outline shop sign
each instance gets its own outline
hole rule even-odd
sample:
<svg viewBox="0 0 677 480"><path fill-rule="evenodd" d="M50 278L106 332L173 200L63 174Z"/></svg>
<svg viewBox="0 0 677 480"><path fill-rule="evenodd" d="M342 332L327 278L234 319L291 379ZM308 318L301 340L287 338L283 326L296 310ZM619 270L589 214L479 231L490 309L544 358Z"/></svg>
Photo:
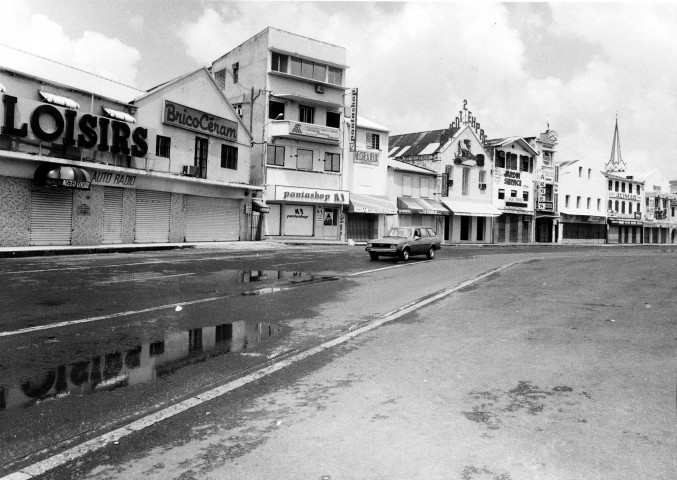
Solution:
<svg viewBox="0 0 677 480"><path fill-rule="evenodd" d="M366 164L367 165L377 166L379 162L379 152L373 152L358 150L354 152L354 163Z"/></svg>
<svg viewBox="0 0 677 480"><path fill-rule="evenodd" d="M506 170L504 176L504 184L511 186L522 186L521 173L513 171Z"/></svg>
<svg viewBox="0 0 677 480"><path fill-rule="evenodd" d="M340 130L335 128L327 127L319 125L295 122L289 122L292 127L290 134L307 136L339 142L340 134Z"/></svg>
<svg viewBox="0 0 677 480"><path fill-rule="evenodd" d="M616 198L630 200L638 201L641 200L641 196L639 195L627 193L619 192L609 192L609 198Z"/></svg>
<svg viewBox="0 0 677 480"><path fill-rule="evenodd" d="M539 177L540 182L551 183L555 182L554 181L554 168L552 167L543 167L540 172Z"/></svg>
<svg viewBox="0 0 677 480"><path fill-rule="evenodd" d="M528 207L527 203L516 202L506 201L505 203L506 207L521 208L526 208Z"/></svg>
<svg viewBox="0 0 677 480"><path fill-rule="evenodd" d="M540 210L550 210L550 211L554 210L554 202L540 202L539 200L537 209Z"/></svg>
<svg viewBox="0 0 677 480"><path fill-rule="evenodd" d="M86 149L94 149L138 157L145 157L148 152L148 129L139 126L132 129L128 123L90 114L80 114L75 110L55 106L30 100L23 100L20 106L17 96L3 95L4 113L2 117L3 121L0 133L15 137L29 137L29 124L31 133L41 141L55 143L59 140L65 146L75 146ZM24 117L28 122L20 123Z"/></svg>
<svg viewBox="0 0 677 480"><path fill-rule="evenodd" d="M604 223L605 220L604 217L596 216L592 216L588 217L587 221L591 223Z"/></svg>
<svg viewBox="0 0 677 480"><path fill-rule="evenodd" d="M358 89L354 87L351 91L350 126L350 151L352 152L356 151L357 127L358 100Z"/></svg>
<svg viewBox="0 0 677 480"><path fill-rule="evenodd" d="M345 205L349 204L349 191L315 189L298 187L277 186L275 187L275 195L274 200L280 201L299 202L311 202L317 204L341 204Z"/></svg>
<svg viewBox="0 0 677 480"><path fill-rule="evenodd" d="M184 106L165 99L163 114L163 123L185 129L225 139L231 141L237 141L238 127L237 122L220 117L189 107Z"/></svg>
<svg viewBox="0 0 677 480"><path fill-rule="evenodd" d="M114 185L133 186L135 185L136 177L135 175L122 174L109 172L95 171L92 175L92 183L96 184L105 185Z"/></svg>

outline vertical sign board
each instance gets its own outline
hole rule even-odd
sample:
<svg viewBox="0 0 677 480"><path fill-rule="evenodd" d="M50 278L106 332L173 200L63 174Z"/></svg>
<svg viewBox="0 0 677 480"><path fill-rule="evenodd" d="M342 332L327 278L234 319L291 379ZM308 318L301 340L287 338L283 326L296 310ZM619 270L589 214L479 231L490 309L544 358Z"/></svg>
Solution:
<svg viewBox="0 0 677 480"><path fill-rule="evenodd" d="M356 141L357 135L356 128L358 105L358 89L354 87L351 91L351 103L350 144L350 151L355 153L356 149Z"/></svg>

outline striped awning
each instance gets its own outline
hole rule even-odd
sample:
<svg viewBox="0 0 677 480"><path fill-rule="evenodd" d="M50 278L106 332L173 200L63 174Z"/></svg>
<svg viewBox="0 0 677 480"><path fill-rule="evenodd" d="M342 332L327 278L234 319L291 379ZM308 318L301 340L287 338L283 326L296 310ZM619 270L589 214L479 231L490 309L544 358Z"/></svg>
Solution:
<svg viewBox="0 0 677 480"><path fill-rule="evenodd" d="M381 196L351 193L350 198L349 212L360 213L383 214L398 214L397 204L386 196Z"/></svg>
<svg viewBox="0 0 677 480"><path fill-rule="evenodd" d="M442 199L442 203L457 216L493 217L498 217L502 213L499 209L487 202L482 202L460 201L453 199Z"/></svg>
<svg viewBox="0 0 677 480"><path fill-rule="evenodd" d="M76 102L66 97L56 95L48 93L43 91L39 91L39 93L46 102L56 105L65 107L71 109L79 109L80 105Z"/></svg>
<svg viewBox="0 0 677 480"><path fill-rule="evenodd" d="M398 207L398 212L401 214L415 214L438 215L449 215L450 213L448 209L443 205L441 203L431 199L408 197L398 197L397 203Z"/></svg>
<svg viewBox="0 0 677 480"><path fill-rule="evenodd" d="M37 186L54 186L78 189L89 190L91 183L91 176L89 172L79 167L68 165L63 165L43 163L36 170L34 176L34 181Z"/></svg>
<svg viewBox="0 0 677 480"><path fill-rule="evenodd" d="M119 111L104 107L103 108L104 111L109 117L129 123L136 123L136 119L132 116L124 112Z"/></svg>

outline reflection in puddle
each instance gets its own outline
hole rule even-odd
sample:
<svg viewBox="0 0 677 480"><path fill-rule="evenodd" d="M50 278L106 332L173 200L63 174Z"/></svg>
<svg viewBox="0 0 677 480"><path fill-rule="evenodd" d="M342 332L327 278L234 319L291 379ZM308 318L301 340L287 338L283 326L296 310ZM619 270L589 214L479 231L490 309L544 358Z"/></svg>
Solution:
<svg viewBox="0 0 677 480"><path fill-rule="evenodd" d="M38 373L16 386L0 386L0 411L35 405L70 395L84 395L147 382L172 373L187 365L204 361L210 357L245 350L279 335L284 331L282 326L256 322L239 321L190 330L168 335L162 340L142 344L123 352L118 351L94 357L87 361L76 362Z"/></svg>

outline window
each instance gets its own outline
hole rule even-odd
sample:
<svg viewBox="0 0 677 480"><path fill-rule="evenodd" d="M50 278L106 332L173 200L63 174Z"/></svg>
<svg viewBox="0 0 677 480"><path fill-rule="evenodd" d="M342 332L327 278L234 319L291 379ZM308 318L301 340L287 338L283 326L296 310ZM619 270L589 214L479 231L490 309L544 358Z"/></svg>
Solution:
<svg viewBox="0 0 677 480"><path fill-rule="evenodd" d="M582 178L582 175L583 167L579 167L579 178Z"/></svg>
<svg viewBox="0 0 677 480"><path fill-rule="evenodd" d="M241 104L234 104L236 105L232 105L237 115L241 118L243 117L243 105Z"/></svg>
<svg viewBox="0 0 677 480"><path fill-rule="evenodd" d="M591 169L588 169L588 179L591 179Z"/></svg>
<svg viewBox="0 0 677 480"><path fill-rule="evenodd" d="M442 196L449 196L449 190L453 184L453 167L450 165L445 165L445 172L442 177L442 193L441 191Z"/></svg>
<svg viewBox="0 0 677 480"><path fill-rule="evenodd" d="M340 172L340 154L325 153L325 171Z"/></svg>
<svg viewBox="0 0 677 480"><path fill-rule="evenodd" d="M380 136L379 134L367 133L366 144L367 148L379 150L380 148Z"/></svg>
<svg viewBox="0 0 677 480"><path fill-rule="evenodd" d="M238 160L238 151L237 147L232 146L228 145L222 145L221 154L221 167L224 168L237 170Z"/></svg>
<svg viewBox="0 0 677 480"><path fill-rule="evenodd" d="M612 200L609 200L608 203L608 211L612 211L613 207Z"/></svg>
<svg viewBox="0 0 677 480"><path fill-rule="evenodd" d="M277 117L281 115L280 119L284 118L285 108L285 103L279 102L269 101L269 110L268 119L277 119Z"/></svg>
<svg viewBox="0 0 677 480"><path fill-rule="evenodd" d="M297 169L302 170L313 170L313 154L312 150L308 150L298 149L297 152Z"/></svg>
<svg viewBox="0 0 677 480"><path fill-rule="evenodd" d="M420 181L420 197L424 198L428 198L429 196L429 179L425 178L421 178Z"/></svg>
<svg viewBox="0 0 677 480"><path fill-rule="evenodd" d="M568 208L570 203L570 195L566 195L565 198L565 207Z"/></svg>
<svg viewBox="0 0 677 480"><path fill-rule="evenodd" d="M199 168L198 178L206 178L207 170L208 144L208 139L199 137L196 137L195 144L194 165Z"/></svg>
<svg viewBox="0 0 677 480"><path fill-rule="evenodd" d="M626 186L625 182L621 182L621 192L624 193L625 191L625 186Z"/></svg>
<svg viewBox="0 0 677 480"><path fill-rule="evenodd" d="M326 80L326 72L327 68L326 65L316 63L313 67L313 76L312 78L321 82L325 82Z"/></svg>
<svg viewBox="0 0 677 480"><path fill-rule="evenodd" d="M517 190L511 190L511 198L516 198L517 196Z"/></svg>
<svg viewBox="0 0 677 480"><path fill-rule="evenodd" d="M323 224L326 226L338 226L338 208L330 208L324 207L324 220Z"/></svg>
<svg viewBox="0 0 677 480"><path fill-rule="evenodd" d="M625 207L626 203L627 202L623 201L621 203L621 213L625 214Z"/></svg>
<svg viewBox="0 0 677 480"><path fill-rule="evenodd" d="M505 190L503 189L499 189L498 192L498 199L504 199L505 197Z"/></svg>
<svg viewBox="0 0 677 480"><path fill-rule="evenodd" d="M528 201L529 199L529 192L525 190L524 192L523 190L523 199L524 201Z"/></svg>
<svg viewBox="0 0 677 480"><path fill-rule="evenodd" d="M618 192L619 190L619 182L617 181L615 181L615 191Z"/></svg>
<svg viewBox="0 0 677 480"><path fill-rule="evenodd" d="M267 145L267 164L269 165L284 166L285 151L285 147L281 146Z"/></svg>
<svg viewBox="0 0 677 480"><path fill-rule="evenodd" d="M591 199L589 196L587 199L586 208L589 210L591 207Z"/></svg>
<svg viewBox="0 0 677 480"><path fill-rule="evenodd" d="M412 192L412 180L410 176L403 176L402 178L403 196L411 196Z"/></svg>
<svg viewBox="0 0 677 480"><path fill-rule="evenodd" d="M612 180L609 180L608 183L608 190L611 191L613 190L613 184Z"/></svg>
<svg viewBox="0 0 677 480"><path fill-rule="evenodd" d="M468 168L464 168L462 174L462 195L468 195L469 187L470 173L470 169Z"/></svg>
<svg viewBox="0 0 677 480"><path fill-rule="evenodd" d="M287 73L288 67L288 56L284 55L274 52L272 52L271 65L271 70L280 72Z"/></svg>
<svg viewBox="0 0 677 480"><path fill-rule="evenodd" d="M496 168L505 168L505 152L503 151L496 151Z"/></svg>
<svg viewBox="0 0 677 480"><path fill-rule="evenodd" d="M315 109L312 107L304 106L300 105L299 108L299 121L304 123L308 123L310 124L314 123L314 113Z"/></svg>
<svg viewBox="0 0 677 480"><path fill-rule="evenodd" d="M615 202L615 207L614 211L619 212L619 202L617 199Z"/></svg>
<svg viewBox="0 0 677 480"><path fill-rule="evenodd" d="M328 77L327 81L332 84L339 85L343 84L342 83L342 69L333 67L329 66L331 67L328 67Z"/></svg>
<svg viewBox="0 0 677 480"><path fill-rule="evenodd" d="M166 136L156 135L156 156L169 158L170 156L171 138Z"/></svg>
<svg viewBox="0 0 677 480"><path fill-rule="evenodd" d="M634 213L631 211L633 210L633 206L632 202L628 202L628 213L630 214Z"/></svg>
<svg viewBox="0 0 677 480"><path fill-rule="evenodd" d="M236 84L238 83L239 75L239 62L237 62L232 65L232 71L233 83Z"/></svg>
<svg viewBox="0 0 677 480"><path fill-rule="evenodd" d="M326 126L329 127L336 128L340 128L340 114L341 113L328 111L327 114Z"/></svg>
<svg viewBox="0 0 677 480"><path fill-rule="evenodd" d="M518 168L517 163L517 154L512 153L508 152L507 154L506 163L506 168L511 170L515 170L515 172Z"/></svg>
<svg viewBox="0 0 677 480"><path fill-rule="evenodd" d="M640 186L638 183L636 186L636 194L639 195L640 193Z"/></svg>
<svg viewBox="0 0 677 480"><path fill-rule="evenodd" d="M577 209L580 208L581 201L581 197L579 196L577 196L576 203L576 207Z"/></svg>
<svg viewBox="0 0 677 480"><path fill-rule="evenodd" d="M529 172L530 159L529 156L524 155L520 155L520 170L525 172Z"/></svg>
<svg viewBox="0 0 677 480"><path fill-rule="evenodd" d="M597 200L597 211L601 211L601 200L599 197Z"/></svg>

